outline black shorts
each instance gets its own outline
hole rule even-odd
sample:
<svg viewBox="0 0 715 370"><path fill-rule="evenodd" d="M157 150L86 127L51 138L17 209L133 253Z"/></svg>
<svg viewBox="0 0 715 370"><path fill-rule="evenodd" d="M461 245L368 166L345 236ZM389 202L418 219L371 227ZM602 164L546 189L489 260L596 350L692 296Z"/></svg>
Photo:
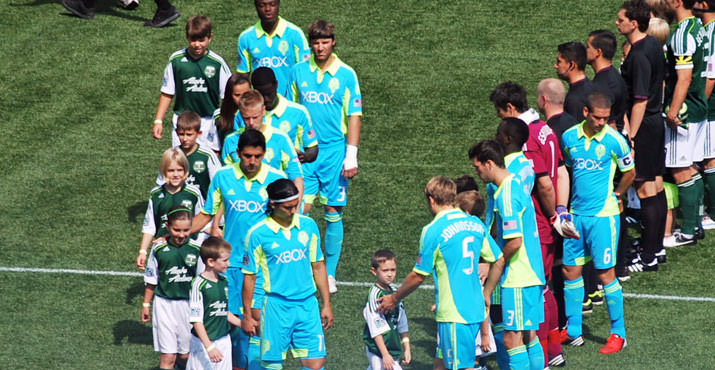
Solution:
<svg viewBox="0 0 715 370"><path fill-rule="evenodd" d="M644 117L637 135L634 140L636 181L654 181L656 176L662 176L665 171L664 127L664 119L660 113Z"/></svg>

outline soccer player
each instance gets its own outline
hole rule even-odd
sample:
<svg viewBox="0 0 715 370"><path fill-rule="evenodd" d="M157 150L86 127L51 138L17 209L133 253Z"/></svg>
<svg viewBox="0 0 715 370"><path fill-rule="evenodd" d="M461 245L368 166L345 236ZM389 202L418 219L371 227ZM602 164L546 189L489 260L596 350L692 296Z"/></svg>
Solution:
<svg viewBox="0 0 715 370"><path fill-rule="evenodd" d="M573 41L558 45L558 53L554 67L559 78L568 82L570 86L564 102L564 110L576 118L579 122L584 119L582 110L586 103L586 97L597 89L588 79L585 74L585 68L587 61L586 52L586 48L582 43Z"/></svg>
<svg viewBox="0 0 715 370"><path fill-rule="evenodd" d="M294 356L300 358L304 369L324 369L326 350L323 328L327 329L333 325L333 317L325 267L320 246L320 232L314 220L298 212L301 203L299 191L292 181L283 179L274 181L267 187L270 215L249 230L245 240L243 295L244 312L251 309L250 301L256 284L256 275L260 267L265 278L263 285L265 296L260 324L262 368L280 369L286 352L290 347ZM242 323L243 330L252 335L257 335L258 323L252 316L246 316ZM320 311L315 294L316 286L323 302L323 307Z"/></svg>
<svg viewBox="0 0 715 370"><path fill-rule="evenodd" d="M221 149L226 136L232 132L237 130L235 123L237 117L238 107L241 95L251 89L250 80L248 74L238 73L234 73L227 81L224 91L224 95L220 107L214 113L214 119L220 145Z"/></svg>
<svg viewBox="0 0 715 370"><path fill-rule="evenodd" d="M211 219L223 205L225 213L224 239L232 245L242 245L247 231L264 218L268 203L266 192L266 186L275 180L286 177L283 172L263 163L263 158L266 152L266 144L264 135L254 129L247 129L241 136L238 142L238 156L241 161L220 168L211 183L206 204L194 221L193 231L201 230ZM229 266L225 275L228 281L229 295L229 311L241 318L251 314L260 315L261 290L256 292L254 312L242 313L241 290L243 279L241 268L243 253L242 248L237 248L232 251ZM234 347L233 362L235 367L246 369L248 365L248 338L240 335L232 338Z"/></svg>
<svg viewBox="0 0 715 370"><path fill-rule="evenodd" d="M368 361L368 370L402 370L400 364L407 365L411 360L411 350L409 338L409 329L407 317L401 301L396 309L386 314L381 313L376 310L379 305L378 299L386 295L392 294L396 288L392 286L396 273L396 257L393 252L387 249L381 249L373 253L371 260L371 272L376 278L376 283L371 287L363 311L363 316L366 322L362 336L366 346L366 353ZM404 360L398 362L403 353L404 346Z"/></svg>
<svg viewBox="0 0 715 370"><path fill-rule="evenodd" d="M253 0L260 21L243 31L238 38L238 57L237 72L249 73L260 67L268 67L274 70L277 76L279 93L287 97L290 90L289 83L290 73L293 66L302 61L307 60L310 56L310 50L302 30L292 23L279 16L280 0Z"/></svg>
<svg viewBox="0 0 715 370"><path fill-rule="evenodd" d="M301 163L313 162L317 158L318 150L318 140L307 109L301 105L294 102L277 93L278 83L274 73L270 68L264 67L260 67L254 71L251 77L252 86L263 95L266 115L274 128L281 129L292 141Z"/></svg>
<svg viewBox="0 0 715 370"><path fill-rule="evenodd" d="M180 14L174 6L167 0L154 0L157 6L155 14L151 20L144 23L146 27L158 28L166 26L180 17ZM95 10L95 6L96 0L63 0L62 5L75 16L86 19L93 19ZM134 4L138 5L138 0ZM130 8L125 8L130 10Z"/></svg>
<svg viewBox="0 0 715 370"><path fill-rule="evenodd" d="M715 228L715 197L715 97L712 93L715 86L715 12L715 1L711 0L697 1L698 7L706 12L698 12L706 30L706 38L707 42L704 47L705 52L706 64L705 76L707 77L705 91L705 95L708 101L707 121L705 131L705 141L703 169L703 178L706 185L706 202L708 213L702 219L702 225L703 229L710 229Z"/></svg>
<svg viewBox="0 0 715 370"><path fill-rule="evenodd" d="M607 95L598 92L590 95L583 113L587 120L566 131L562 138L564 148L566 164L572 168L573 174L571 206L574 224L582 238L564 240L563 272L566 279L564 292L568 325L563 337L570 345L581 346L584 342L582 334L582 303L584 296L584 287L581 272L582 267L589 259L593 259L594 266L603 285L611 323L611 333L605 346L601 347L600 354L618 353L626 344L626 332L623 311L623 296L621 287L615 275L616 252L620 225L619 210L620 197L630 186L635 176L633 160L626 139L607 124L610 114L611 101ZM624 174L615 190L612 180L616 167Z"/></svg>
<svg viewBox="0 0 715 370"><path fill-rule="evenodd" d="M385 314L395 310L399 302L411 293L431 274L439 289L435 289L437 332L437 352L435 360L435 368L461 369L472 369L476 359L476 340L481 324L485 319L485 309L500 277L504 263L501 251L489 234L481 220L475 216L471 216L454 207L456 192L456 185L451 179L441 176L431 178L424 189L430 211L435 215L434 219L422 229L419 257L415 266L395 293L381 297L378 312ZM480 257L493 264L483 288L478 275L478 265ZM480 292L484 295L485 301L479 298Z"/></svg>
<svg viewBox="0 0 715 370"><path fill-rule="evenodd" d="M667 208L662 182L665 159L662 145L664 138L664 124L662 116L663 82L665 67L665 61L661 44L654 38L646 34L649 25L650 9L642 0L632 0L624 2L618 13L616 23L619 33L625 35L631 47L621 67L621 73L627 87L627 96L628 134L633 144L636 177L634 184L641 203L641 212L644 229L641 239L642 250L638 259L629 265L629 270L635 271L644 270L654 270L658 267L655 255L661 248L665 227Z"/></svg>
<svg viewBox="0 0 715 370"><path fill-rule="evenodd" d="M696 244L695 228L699 227L700 218L699 208L704 189L703 181L694 164L703 160L704 153L707 112L707 101L705 97L705 65L703 44L706 35L701 23L693 14L694 0L668 2L668 7L676 14L677 28L671 33L667 46L666 103L669 103L666 114L665 146L666 150L666 167L670 169L679 191L679 201L683 219L681 232L674 235L679 245ZM644 264L651 262L643 259Z"/></svg>
<svg viewBox="0 0 715 370"><path fill-rule="evenodd" d="M189 298L189 320L192 324L190 347L190 353L186 370L231 370L232 366L231 353L232 348L229 333L231 329L231 325L240 327L240 319L228 311L228 284L224 275L229 265L229 259L231 252L231 245L220 238L210 237L202 243L199 253L206 269L192 280Z"/></svg>
<svg viewBox="0 0 715 370"><path fill-rule="evenodd" d="M551 127L559 143L561 143L561 136L564 131L578 123L575 117L564 111L564 101L566 92L562 82L557 79L552 78L548 78L540 81L537 87L537 106L546 119L547 126Z"/></svg>
<svg viewBox="0 0 715 370"><path fill-rule="evenodd" d="M175 205L168 211L166 225L169 236L166 240L153 246L148 261L144 276L145 288L141 314L142 323L152 320L152 327L154 342L154 350L161 353L159 370L173 369L177 362L182 369L189 355L190 330L189 315L189 300L190 284L194 276L202 271L204 267L199 264L199 247L190 241L193 211L181 205ZM150 309L152 300L154 304L152 313Z"/></svg>
<svg viewBox="0 0 715 370"><path fill-rule="evenodd" d="M165 69L161 91L152 132L155 139L162 139L163 119L171 103L175 98L173 110L174 114L172 120L175 129L177 116L186 110L194 111L199 114L202 118L200 143L216 151L220 148L213 117L214 112L218 108L220 99L224 94L224 89L230 74L228 66L220 56L207 48L212 38L212 26L209 18L202 15L195 15L187 20L186 29L186 37L189 42L189 46L172 54ZM172 130L172 146L179 146L179 140Z"/></svg>
<svg viewBox="0 0 715 370"><path fill-rule="evenodd" d="M539 326L544 320L543 286L546 284L538 232L536 225L534 206L530 197L517 177L505 168L503 147L497 142L490 139L474 144L469 153L477 174L484 182L496 184L497 190L493 196L497 242L501 248L506 262L500 281L500 289L504 345L508 353L510 369L540 369L545 367L544 353L536 332Z"/></svg>
<svg viewBox="0 0 715 370"><path fill-rule="evenodd" d="M325 218L326 222L325 243L326 263L331 293L336 292L337 288L335 276L342 247L344 232L342 218L343 207L347 204L348 181L358 174L357 156L362 118L362 98L357 77L353 69L339 59L333 51L336 45L335 26L326 20L316 20L308 29L312 58L296 65L291 72L291 87L294 100L306 107L312 120L318 139L319 154L315 161L304 165L305 182L304 213L309 213L315 198L319 192L321 201L325 206Z"/></svg>
<svg viewBox="0 0 715 370"><path fill-rule="evenodd" d="M608 123L619 132L622 132L624 125L624 119L626 111L626 97L627 93L625 83L619 72L612 66L612 62L617 46L617 41L615 35L610 31L601 29L590 32L586 46L587 63L594 69L594 76L592 82L596 89L609 95L613 104L611 108L611 116Z"/></svg>

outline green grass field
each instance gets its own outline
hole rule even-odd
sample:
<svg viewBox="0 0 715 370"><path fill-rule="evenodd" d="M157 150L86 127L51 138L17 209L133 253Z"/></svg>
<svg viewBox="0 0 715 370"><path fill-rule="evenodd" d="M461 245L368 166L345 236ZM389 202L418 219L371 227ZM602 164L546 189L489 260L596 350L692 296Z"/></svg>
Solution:
<svg viewBox="0 0 715 370"><path fill-rule="evenodd" d="M87 21L68 16L57 0L0 0L6 67L0 69L1 168L0 195L6 215L0 219L0 267L75 269L137 272L134 264L148 192L152 187L160 153L171 144L168 138L155 142L150 133L163 70L170 53L186 46L183 21L199 11L215 21L212 48L234 67L237 34L257 20L252 1L178 0L174 3L183 14L175 26L157 30L141 27L156 8L147 0L133 13L113 8L113 0L101 2L95 20ZM621 1L453 1L447 2L401 1L349 1L283 0L281 14L305 29L318 16L335 22L338 34L338 55L358 72L363 93L364 120L360 150L360 173L352 183L345 218L345 246L337 277L342 281L369 282L369 254L385 246L397 252L399 276L407 274L416 256L420 230L431 218L421 193L425 182L434 175L456 176L473 171L465 153L472 142L492 136L497 120L487 95L498 83L509 79L525 85L535 106L535 89L539 79L556 76L552 67L558 43L586 39L587 32L601 27L616 31L613 22ZM150 326L138 322L143 285L140 277L0 271L4 283L0 289L0 367L7 369L154 369L159 356L152 351ZM586 347L565 349L569 368L712 368L712 312L715 302L625 298L629 345L623 353L605 358L596 352L609 333L606 307L599 307L585 319ZM657 274L639 274L623 286L626 293L701 297L714 297L707 283L715 256L711 235L697 246L669 251L668 262ZM329 369L363 369L367 366L360 337L366 288L342 286L334 297L335 327L327 331ZM434 292L421 289L406 300L413 346L413 362L407 369L431 369L436 324L429 310ZM288 360L286 368L295 368L297 363Z"/></svg>

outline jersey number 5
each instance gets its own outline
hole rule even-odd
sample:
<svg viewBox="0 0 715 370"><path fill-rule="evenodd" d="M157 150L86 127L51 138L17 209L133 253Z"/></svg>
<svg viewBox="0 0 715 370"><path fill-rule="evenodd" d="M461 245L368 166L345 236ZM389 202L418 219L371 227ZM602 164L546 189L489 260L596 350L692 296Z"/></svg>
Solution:
<svg viewBox="0 0 715 370"><path fill-rule="evenodd" d="M469 236L463 239L462 245L463 253L463 258L469 258L470 262L469 267L461 270L467 275L471 275L474 270L474 252L469 249L470 243L474 242L474 236Z"/></svg>

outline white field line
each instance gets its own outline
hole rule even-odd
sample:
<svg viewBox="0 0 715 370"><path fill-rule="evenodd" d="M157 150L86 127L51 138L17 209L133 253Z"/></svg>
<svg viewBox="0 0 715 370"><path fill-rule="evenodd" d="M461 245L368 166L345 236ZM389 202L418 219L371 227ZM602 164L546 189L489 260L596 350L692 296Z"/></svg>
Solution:
<svg viewBox="0 0 715 370"><path fill-rule="evenodd" d="M140 277L144 275L140 272L123 272L117 271L95 270L67 269L30 268L22 267L8 267L0 266L0 272L13 272L28 273L26 272L43 273L70 274L91 275L121 276L134 277ZM624 298L663 300L683 301L706 302L715 302L715 298L711 297L695 297L667 295L646 294L634 293L624 293ZM368 287L374 284L369 282L338 281L336 285L348 287ZM432 290L435 286L424 284L418 288Z"/></svg>

